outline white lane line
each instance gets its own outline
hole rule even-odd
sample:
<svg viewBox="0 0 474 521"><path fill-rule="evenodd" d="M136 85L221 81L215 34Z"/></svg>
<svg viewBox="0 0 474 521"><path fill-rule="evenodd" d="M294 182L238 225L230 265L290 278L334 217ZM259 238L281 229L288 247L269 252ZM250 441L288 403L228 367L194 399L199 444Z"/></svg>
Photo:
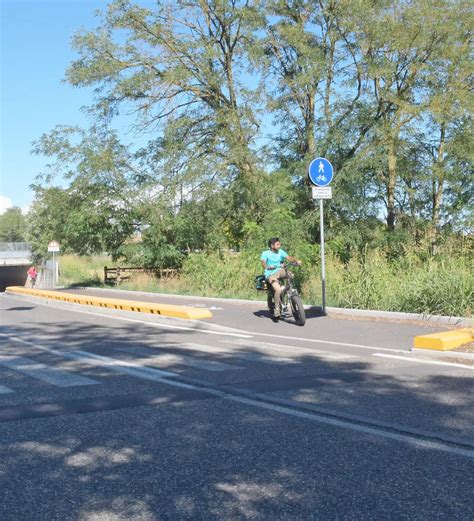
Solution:
<svg viewBox="0 0 474 521"><path fill-rule="evenodd" d="M326 424L380 437L398 441L428 449L441 451L455 454L474 459L474 451L448 445L441 442L420 439L409 434L400 434L390 432L373 427L365 426L334 418L330 418L316 413L308 413L292 409L288 407L263 402L249 398L233 396L218 390L175 381L156 378L160 383L174 387L182 388L204 392L219 398L245 405L252 406L291 416L302 418L313 422ZM17 341L61 356L69 353L63 353L47 347L38 345L28 341L0 333L0 335ZM89 358L91 353L86 353ZM117 362L115 359L109 359L112 361Z"/></svg>
<svg viewBox="0 0 474 521"><path fill-rule="evenodd" d="M240 397L226 396L227 400L249 405L295 417L306 419L314 422L326 424L380 437L398 441L421 447L425 449L437 450L455 454L474 459L474 450L466 449L460 447L450 446L441 442L418 438L411 435L386 431L376 428L347 422L347 421L320 415L317 413L308 413L283 406L257 401Z"/></svg>
<svg viewBox="0 0 474 521"><path fill-rule="evenodd" d="M133 347L124 347L116 349L118 351L133 355L143 356L145 358L139 358L134 361L145 365L149 362L155 362L160 364L173 365L183 365L200 369L211 372L218 372L241 369L241 366L232 365L225 363L216 361L197 359L193 357L179 354L169 353L162 353L158 354L151 348L144 349ZM174 349L175 346L161 346L167 348Z"/></svg>
<svg viewBox="0 0 474 521"><path fill-rule="evenodd" d="M205 345L194 343L184 343L179 346L184 349L221 355L227 357L231 356L233 357L237 356L239 360L269 364L279 364L283 363L287 364L295 362L294 358L278 356L274 356L270 359L262 357L264 356L268 356L268 352L262 353L258 353L240 350L225 348L227 347Z"/></svg>
<svg viewBox="0 0 474 521"><path fill-rule="evenodd" d="M58 356L66 359L83 362L93 366L106 367L114 372L125 373L144 379L159 381L166 376L178 376L174 373L145 367L135 364L87 352L81 351L70 351L64 352L25 340L17 337L13 337L0 333L0 336L6 337L12 340Z"/></svg>
<svg viewBox="0 0 474 521"><path fill-rule="evenodd" d="M249 347L262 350L266 355L270 352L283 353L287 356L292 356L292 359L302 355L307 356L311 356L318 359L329 360L352 360L357 359L359 355L341 353L314 349L314 348L272 343L267 342L249 341L242 342L241 340L231 339L224 342L243 348L249 348Z"/></svg>
<svg viewBox="0 0 474 521"><path fill-rule="evenodd" d="M381 353L374 353L373 356L381 357L385 358L402 360L413 363L429 364L434 365L438 365L450 367L456 367L470 370L474 370L474 366L464 364L445 362L425 359L415 358L410 358L406 356L401 356L389 355Z"/></svg>
<svg viewBox="0 0 474 521"><path fill-rule="evenodd" d="M165 377L174 377L178 375L171 372L144 366L130 362L95 354L85 351L73 351L64 354L69 356L73 356L82 361L93 365L105 367L115 372L124 373L144 379L159 381Z"/></svg>
<svg viewBox="0 0 474 521"><path fill-rule="evenodd" d="M195 331L201 333L211 334L221 336L227 336L239 338L251 338L257 336L262 336L270 338L275 338L283 340L294 340L302 342L317 343L322 344L339 346L370 350L391 352L398 353L407 353L407 350L390 348L386 348L378 346L371 346L360 344L356 344L311 338L289 336L251 331L243 331L242 333L226 332L219 332L215 331L183 326L164 324L160 324L141 320L121 317L88 311L74 309L74 312L95 316L99 316L121 321L144 324L153 327L180 330ZM67 308L57 306L61 309L71 311ZM9 294L8 298L12 298Z"/></svg>
<svg viewBox="0 0 474 521"><path fill-rule="evenodd" d="M0 385L0 394L14 393L12 392L15 392L11 389L2 385Z"/></svg>
<svg viewBox="0 0 474 521"><path fill-rule="evenodd" d="M98 317L96 316L103 317L121 321L143 324L153 327L160 328L166 328L176 330L193 331L220 336L230 336L240 338L251 338L250 334L241 333L216 331L190 327L188 326L183 326L149 322L144 320L134 319L95 312L69 308L62 306L56 306L57 302L53 302L48 305L42 303L38 303L39 306L48 307L55 307L64 311L69 311L75 313L80 313ZM7 297L17 301L24 301L24 299L16 299L10 295ZM154 318L164 318L155 315ZM72 304L78 306L80 304Z"/></svg>
<svg viewBox="0 0 474 521"><path fill-rule="evenodd" d="M253 336L263 336L271 338L277 338L283 340L294 340L304 342L343 346L369 350L384 351L400 353L407 353L407 350L398 349L364 345L360 344L355 344L343 342L339 342L327 340L323 340L310 338L287 336L272 334L256 332L247 332Z"/></svg>
<svg viewBox="0 0 474 521"><path fill-rule="evenodd" d="M32 378L40 380L58 387L69 387L100 384L98 381L88 378L60 369L40 363L30 359L17 356L0 356L0 365L12 370L22 373Z"/></svg>

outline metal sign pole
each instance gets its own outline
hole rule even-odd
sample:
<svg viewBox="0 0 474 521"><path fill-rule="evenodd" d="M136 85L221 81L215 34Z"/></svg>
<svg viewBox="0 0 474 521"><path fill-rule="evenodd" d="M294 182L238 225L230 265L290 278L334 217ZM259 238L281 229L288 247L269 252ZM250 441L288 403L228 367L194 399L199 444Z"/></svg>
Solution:
<svg viewBox="0 0 474 521"><path fill-rule="evenodd" d="M320 239L321 261L322 296L322 313L326 316L326 284L325 269L324 230L323 199L332 199L332 188L329 186L333 178L334 172L332 164L326 158L320 157L316 157L310 164L308 170L309 179L314 186L312 188L312 196L314 200L319 198L320 204Z"/></svg>
<svg viewBox="0 0 474 521"><path fill-rule="evenodd" d="M56 278L55 261L55 253L53 250L53 256L52 263L53 261L52 278L52 284L53 288L55 287L56 283Z"/></svg>
<svg viewBox="0 0 474 521"><path fill-rule="evenodd" d="M322 311L325 316L326 314L326 304L325 271L325 260L324 237L324 229L323 206L323 199L320 199L320 238L321 260L321 267L322 289Z"/></svg>

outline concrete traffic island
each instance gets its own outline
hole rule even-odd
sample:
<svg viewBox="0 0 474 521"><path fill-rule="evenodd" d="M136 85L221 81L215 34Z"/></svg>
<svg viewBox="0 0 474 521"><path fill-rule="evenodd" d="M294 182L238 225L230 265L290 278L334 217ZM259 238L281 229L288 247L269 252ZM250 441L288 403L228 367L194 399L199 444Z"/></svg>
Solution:
<svg viewBox="0 0 474 521"><path fill-rule="evenodd" d="M448 331L425 335L416 336L414 339L414 348L421 349L425 349L443 351L453 350L454 349L470 343L473 341L473 330L470 328L465 328L451 331Z"/></svg>
<svg viewBox="0 0 474 521"><path fill-rule="evenodd" d="M98 297L61 292L12 286L6 288L6 293L11 294L15 294L26 295L59 301L105 308L143 313L148 313L176 318L192 320L196 320L212 318L212 313L208 310L194 307L146 302L112 298Z"/></svg>

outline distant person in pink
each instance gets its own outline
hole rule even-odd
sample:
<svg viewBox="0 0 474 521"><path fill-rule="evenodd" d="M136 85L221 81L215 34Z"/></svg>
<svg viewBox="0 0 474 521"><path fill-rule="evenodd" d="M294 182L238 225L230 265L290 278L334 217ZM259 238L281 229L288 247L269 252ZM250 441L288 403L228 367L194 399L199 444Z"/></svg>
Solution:
<svg viewBox="0 0 474 521"><path fill-rule="evenodd" d="M28 275L27 282L27 286L34 288L36 281L38 273L38 272L35 266L31 266L28 271L27 274Z"/></svg>

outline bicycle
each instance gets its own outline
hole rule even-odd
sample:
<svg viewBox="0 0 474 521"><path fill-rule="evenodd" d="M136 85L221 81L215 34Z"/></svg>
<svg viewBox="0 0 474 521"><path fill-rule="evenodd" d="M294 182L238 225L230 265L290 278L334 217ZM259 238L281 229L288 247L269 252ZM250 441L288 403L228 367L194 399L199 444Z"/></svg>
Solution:
<svg viewBox="0 0 474 521"><path fill-rule="evenodd" d="M283 279L279 281L282 288L281 297L281 312L282 316L288 316L290 308L296 325L304 326L306 321L304 306L298 291L294 284L294 276L292 272L288 270L288 267L293 266L298 266L298 263L294 262L283 263L282 269L285 270L286 275ZM263 275L261 275L256 277L256 288L262 290L267 290L267 305L271 312L274 313L275 304L274 303L274 291L272 286L268 283Z"/></svg>

